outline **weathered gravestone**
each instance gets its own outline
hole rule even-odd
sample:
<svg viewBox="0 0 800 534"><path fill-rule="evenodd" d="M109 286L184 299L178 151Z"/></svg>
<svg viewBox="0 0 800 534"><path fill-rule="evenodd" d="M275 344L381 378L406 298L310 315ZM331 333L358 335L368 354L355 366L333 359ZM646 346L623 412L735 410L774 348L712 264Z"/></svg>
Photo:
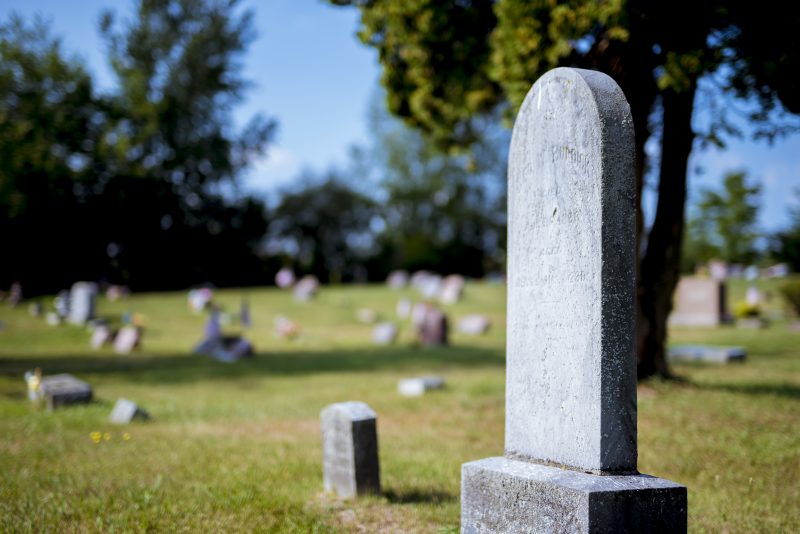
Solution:
<svg viewBox="0 0 800 534"><path fill-rule="evenodd" d="M380 485L377 436L376 427L376 414L369 406L362 402L351 401L329 405L321 413L324 487L326 491L332 491L345 498L367 493L380 493Z"/></svg>
<svg viewBox="0 0 800 534"><path fill-rule="evenodd" d="M633 130L629 108L621 90L608 76L594 71L560 68L547 73L530 89L517 118L510 147L508 180L508 303L505 455L462 465L462 532L679 532L687 530L686 488L670 481L637 474L636 365L634 350L635 217Z"/></svg>
<svg viewBox="0 0 800 534"><path fill-rule="evenodd" d="M97 289L96 284L88 282L76 282L71 289L69 299L69 322L75 324L82 325L94 318Z"/></svg>
<svg viewBox="0 0 800 534"><path fill-rule="evenodd" d="M135 349L140 346L141 340L141 329L135 326L128 325L121 328L115 337L113 345L114 350L117 354L126 355L131 353Z"/></svg>
<svg viewBox="0 0 800 534"><path fill-rule="evenodd" d="M59 374L57 375L47 376L42 378L39 386L41 395L45 400L48 409L52 410L59 407L73 404L86 403L91 402L93 394L92 389L87 383L80 380L69 374Z"/></svg>
<svg viewBox="0 0 800 534"><path fill-rule="evenodd" d="M109 421L114 424L128 424L136 418L145 420L149 419L149 414L132 401L120 397L115 404L109 417Z"/></svg>
<svg viewBox="0 0 800 534"><path fill-rule="evenodd" d="M447 317L440 309L429 303L418 303L412 311L412 321L416 329L417 338L420 344L427 347L440 346L444 346L448 345L449 324Z"/></svg>
<svg viewBox="0 0 800 534"><path fill-rule="evenodd" d="M726 295L726 288L725 283L718 280L704 278L684 277L678 283L673 300L673 309L668 319L669 326L719 326L725 319Z"/></svg>

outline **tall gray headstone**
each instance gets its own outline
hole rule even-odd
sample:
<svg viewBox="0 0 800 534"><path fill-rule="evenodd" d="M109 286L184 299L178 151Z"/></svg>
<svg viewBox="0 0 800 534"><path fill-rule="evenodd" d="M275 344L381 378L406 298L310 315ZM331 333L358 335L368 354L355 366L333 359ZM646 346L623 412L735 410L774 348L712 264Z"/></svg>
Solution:
<svg viewBox="0 0 800 534"><path fill-rule="evenodd" d="M620 88L608 76L594 71L560 68L543 75L530 90L518 114L511 142L508 176L508 286L505 456L468 463L462 467L462 531L467 532L574 532L681 531L686 529L686 488L672 482L637 474L636 365L634 346L635 231L634 136L629 107Z"/></svg>
<svg viewBox="0 0 800 534"><path fill-rule="evenodd" d="M367 493L380 493L378 449L376 426L376 414L368 405L362 402L349 401L330 405L321 411L324 487L326 491L332 491L343 497L351 497Z"/></svg>
<svg viewBox="0 0 800 534"><path fill-rule="evenodd" d="M97 292L97 288L96 284L89 282L76 282L72 287L70 292L69 307L69 321L74 324L82 325L94 318L95 312L95 305Z"/></svg>

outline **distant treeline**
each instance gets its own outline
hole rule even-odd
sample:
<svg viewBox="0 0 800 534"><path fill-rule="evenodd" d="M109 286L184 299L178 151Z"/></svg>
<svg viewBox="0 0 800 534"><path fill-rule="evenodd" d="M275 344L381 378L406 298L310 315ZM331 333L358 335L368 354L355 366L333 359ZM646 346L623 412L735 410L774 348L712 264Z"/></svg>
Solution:
<svg viewBox="0 0 800 534"><path fill-rule="evenodd" d="M276 124L257 115L239 132L232 125L231 111L246 89L239 62L253 36L252 15L226 3L195 0L179 3L141 2L130 20L117 20L111 11L102 16L101 28L116 81L113 91L99 92L82 61L67 54L42 20L26 21L14 15L0 24L0 234L1 238L0 289L18 280L28 295L54 292L82 279L129 285L134 290L176 289L204 283L226 286L270 284L281 266L290 265L301 273L313 273L323 281L382 280L392 268L421 268L479 276L502 267L505 231L502 153L507 131L486 129L486 139L467 154L447 155L379 111L374 111L375 145L355 150L348 169L300 176L297 184L270 203L241 192L239 180L253 160L264 156Z"/></svg>

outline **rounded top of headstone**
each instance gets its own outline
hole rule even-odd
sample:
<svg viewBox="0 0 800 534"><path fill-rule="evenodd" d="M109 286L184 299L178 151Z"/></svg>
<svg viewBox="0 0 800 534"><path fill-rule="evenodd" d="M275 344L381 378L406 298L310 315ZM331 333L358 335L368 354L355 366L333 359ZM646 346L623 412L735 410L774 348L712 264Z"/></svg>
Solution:
<svg viewBox="0 0 800 534"><path fill-rule="evenodd" d="M329 414L342 415L353 421L375 419L377 414L365 403L358 401L348 401L329 405L322 410L321 417L325 418Z"/></svg>
<svg viewBox="0 0 800 534"><path fill-rule="evenodd" d="M584 105L577 110L583 113L592 112L594 117L583 117L587 120L594 118L603 121L614 118L624 121L632 129L632 121L629 105L621 88L610 76L598 71L565 67L560 67L547 72L536 81L527 94L520 109L520 116L527 111L535 112L533 116L541 115L545 119L557 119L572 103L562 98L564 89L572 87L582 94L580 103ZM554 84L556 88L552 95L548 95L547 87ZM515 129L521 122L518 118L515 124Z"/></svg>

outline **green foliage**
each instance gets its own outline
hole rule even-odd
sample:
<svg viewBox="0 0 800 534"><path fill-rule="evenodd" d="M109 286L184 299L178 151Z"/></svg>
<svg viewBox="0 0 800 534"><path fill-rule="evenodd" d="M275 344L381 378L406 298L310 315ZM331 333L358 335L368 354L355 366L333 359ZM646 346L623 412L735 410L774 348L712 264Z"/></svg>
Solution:
<svg viewBox="0 0 800 534"><path fill-rule="evenodd" d="M254 36L251 12L237 13L238 0L139 0L135 18L119 29L111 11L104 14L101 26L110 48L111 63L119 79L120 88L116 101L122 114L107 138L107 149L115 154L129 173L167 180L181 196L209 194L213 184L234 179L253 157L262 153L275 125L260 116L255 117L245 131L237 134L231 131L231 109L240 99L247 84L241 76L240 56Z"/></svg>
<svg viewBox="0 0 800 534"><path fill-rule="evenodd" d="M103 17L102 28L110 48L110 60L119 83L110 95L95 96L90 77L79 62L66 57L44 23L27 25L16 16L0 27L0 230L7 239L8 260L0 264L0 285L19 278L28 293L60 289L79 279L109 279L139 288L174 288L211 280L220 285L264 282L264 267L254 250L267 227L262 203L236 193L236 179L253 158L261 156L275 124L256 116L242 132L233 132L231 112L247 85L241 76L240 57L253 36L250 12L240 13L237 1L199 0L143 0L136 2L133 17L120 26L109 11Z"/></svg>
<svg viewBox="0 0 800 534"><path fill-rule="evenodd" d="M357 0L350 2L334 1L335 5L355 4L362 10L362 26L358 34L362 42L377 49L383 66L382 83L387 92L387 104L390 111L406 120L408 124L432 135L436 141L452 147L460 139L475 140L470 119L477 112L490 112L500 100L500 87L489 78L491 48L488 40L496 22L492 0L474 0L439 2L432 0L385 1L377 2Z"/></svg>
<svg viewBox="0 0 800 534"><path fill-rule="evenodd" d="M702 191L695 214L689 221L687 238L684 245L684 261L688 264L699 264L714 258L722 259L730 263L750 264L759 256L754 243L759 235L755 227L759 207L758 200L761 186L749 184L745 172L736 172L725 175L722 192L707 189Z"/></svg>
<svg viewBox="0 0 800 534"><path fill-rule="evenodd" d="M313 273L324 281L339 282L359 277L357 267L374 254L375 238L370 224L379 214L375 202L353 190L334 173L330 173L321 182L306 174L303 186L294 191L284 193L278 206L272 211L269 232L269 247L273 253L281 253L293 257L301 270Z"/></svg>
<svg viewBox="0 0 800 534"><path fill-rule="evenodd" d="M96 149L104 119L104 105L94 96L91 78L78 60L66 57L58 40L51 35L48 27L40 18L29 24L13 15L6 24L0 25L0 229L4 242L4 259L0 268L0 283L7 284L14 278L25 282L50 277L55 279L76 274L73 266L66 262L59 273L52 273L51 259L92 254L83 242L75 243L74 235L84 230L86 192L96 187Z"/></svg>
<svg viewBox="0 0 800 534"><path fill-rule="evenodd" d="M800 281L792 281L780 286L779 291L791 309L795 316L800 317Z"/></svg>
<svg viewBox="0 0 800 534"><path fill-rule="evenodd" d="M500 84L513 109L517 109L521 104L533 81L546 71L558 66L571 63L580 50L599 40L608 46L613 42L623 43L628 39L629 31L624 25L623 0L600 2L586 0L576 0L558 3L545 1L504 0L496 3L497 25L491 36L492 51L490 72L491 78Z"/></svg>
<svg viewBox="0 0 800 534"><path fill-rule="evenodd" d="M663 356L671 293L678 281L686 190L687 163L695 138L722 145L724 136L738 132L727 118L732 105L715 106L707 132L693 130L692 118L699 79L708 80L715 100L746 99L753 109L746 118L757 126L756 135L771 137L798 129L797 121L779 121L776 111L800 112L796 72L800 59L797 27L800 23L800 3L782 5L781 14L744 0L703 2L680 0L672 2L556 0L440 0L330 0L332 4L356 6L361 13L361 40L378 50L390 110L447 147L465 150L476 140L469 126L476 116L503 110L512 118L533 82L551 68L561 66L599 70L611 76L621 87L630 104L635 134L637 200L641 200L646 175L655 162L644 146L654 133L660 143L656 182L659 193L653 225L645 238L641 205L637 217L640 244L645 244L638 276L640 377L656 373L668 376L668 367Z"/></svg>
<svg viewBox="0 0 800 534"><path fill-rule="evenodd" d="M795 207L790 210L790 222L787 228L770 236L770 247L773 258L780 262L785 262L789 264L794 272L800 272L800 187L795 192Z"/></svg>
<svg viewBox="0 0 800 534"><path fill-rule="evenodd" d="M382 214L386 226L381 238L391 265L411 270L430 269L444 273L457 272L478 277L502 265L505 235L505 158L498 146L506 147L507 137L504 132L493 131L489 125L473 122L471 127L476 139L469 154L454 154L444 152L424 134L410 129L388 116L378 114L372 117L376 141L373 149L373 163L384 202Z"/></svg>

